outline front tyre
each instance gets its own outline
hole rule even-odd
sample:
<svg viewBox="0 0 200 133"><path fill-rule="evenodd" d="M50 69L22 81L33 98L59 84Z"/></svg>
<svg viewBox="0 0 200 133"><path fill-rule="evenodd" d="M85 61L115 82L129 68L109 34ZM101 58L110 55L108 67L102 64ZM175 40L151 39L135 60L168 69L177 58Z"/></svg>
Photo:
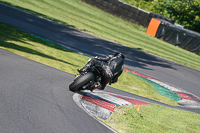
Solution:
<svg viewBox="0 0 200 133"><path fill-rule="evenodd" d="M94 79L94 77L95 77L93 73L87 73L84 75L79 76L75 81L74 79L74 83L73 81L69 86L69 90L74 92L78 90L85 85L85 84Z"/></svg>

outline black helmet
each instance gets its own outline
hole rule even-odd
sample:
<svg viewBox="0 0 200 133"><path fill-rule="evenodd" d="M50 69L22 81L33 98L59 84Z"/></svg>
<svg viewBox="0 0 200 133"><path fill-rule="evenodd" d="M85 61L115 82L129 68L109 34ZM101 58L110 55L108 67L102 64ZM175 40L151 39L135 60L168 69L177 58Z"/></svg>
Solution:
<svg viewBox="0 0 200 133"><path fill-rule="evenodd" d="M122 54L118 52L114 54L114 57L119 57L123 58L124 61L125 57L123 54Z"/></svg>

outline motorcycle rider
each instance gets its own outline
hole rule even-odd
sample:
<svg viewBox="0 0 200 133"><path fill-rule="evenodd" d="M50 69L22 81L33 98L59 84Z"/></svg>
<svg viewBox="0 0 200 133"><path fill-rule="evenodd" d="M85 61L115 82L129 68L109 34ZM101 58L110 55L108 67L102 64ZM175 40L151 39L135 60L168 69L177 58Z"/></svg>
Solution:
<svg viewBox="0 0 200 133"><path fill-rule="evenodd" d="M101 82L97 88L101 90L105 90L104 89L108 83L111 85L111 83L116 83L118 81L118 77L122 74L123 70L123 66L125 57L123 54L119 53L115 53L114 56L110 55L103 57L99 57L97 56L90 60L82 69L80 69L76 70L80 73L87 71L90 67L94 66L99 67L102 72L101 78ZM95 87L90 90L92 91Z"/></svg>

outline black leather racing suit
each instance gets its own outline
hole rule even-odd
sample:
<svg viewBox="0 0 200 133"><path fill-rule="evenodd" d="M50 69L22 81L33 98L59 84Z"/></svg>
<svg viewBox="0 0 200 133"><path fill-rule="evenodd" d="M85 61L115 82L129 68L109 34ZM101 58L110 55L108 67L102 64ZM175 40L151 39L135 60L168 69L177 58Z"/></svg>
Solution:
<svg viewBox="0 0 200 133"><path fill-rule="evenodd" d="M88 62L83 68L84 69L86 69L93 66L97 66L101 68L102 68L101 83L101 85L102 87L98 89L104 89L109 82L109 84L114 83L116 83L118 81L118 77L122 74L123 70L124 59L120 56L114 56L108 55L110 56L102 57L95 57Z"/></svg>

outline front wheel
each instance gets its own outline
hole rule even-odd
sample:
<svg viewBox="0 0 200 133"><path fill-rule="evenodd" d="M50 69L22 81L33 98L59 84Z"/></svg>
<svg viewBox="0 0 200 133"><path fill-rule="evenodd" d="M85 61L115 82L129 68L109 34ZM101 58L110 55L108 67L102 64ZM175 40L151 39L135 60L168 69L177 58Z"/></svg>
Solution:
<svg viewBox="0 0 200 133"><path fill-rule="evenodd" d="M69 90L74 92L78 90L85 85L85 84L94 79L94 77L95 77L93 73L87 73L84 75L79 76L76 80L69 85Z"/></svg>

